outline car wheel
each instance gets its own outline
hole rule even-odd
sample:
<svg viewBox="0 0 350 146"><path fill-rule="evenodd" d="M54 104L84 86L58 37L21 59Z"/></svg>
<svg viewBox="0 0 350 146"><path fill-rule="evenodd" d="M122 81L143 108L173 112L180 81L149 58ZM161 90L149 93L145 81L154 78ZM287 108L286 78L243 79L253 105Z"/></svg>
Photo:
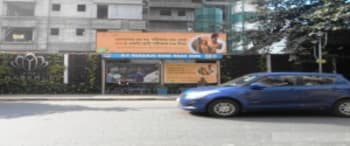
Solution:
<svg viewBox="0 0 350 146"><path fill-rule="evenodd" d="M211 116L220 117L224 117L222 118L229 117L230 117L238 115L240 111L240 107L238 103L234 101L230 100L217 100L213 102L208 106L208 111Z"/></svg>
<svg viewBox="0 0 350 146"><path fill-rule="evenodd" d="M350 100L346 99L348 100L342 100L336 103L334 107L334 111L336 115L344 117L350 117Z"/></svg>

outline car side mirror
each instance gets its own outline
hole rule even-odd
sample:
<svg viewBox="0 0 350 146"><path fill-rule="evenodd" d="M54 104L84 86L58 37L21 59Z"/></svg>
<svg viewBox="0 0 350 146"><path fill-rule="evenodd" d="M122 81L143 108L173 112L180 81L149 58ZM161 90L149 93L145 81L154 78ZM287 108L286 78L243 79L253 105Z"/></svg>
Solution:
<svg viewBox="0 0 350 146"><path fill-rule="evenodd" d="M251 89L256 90L261 90L268 87L267 86L267 85L264 84L259 82L254 82L256 83L252 83L250 86Z"/></svg>

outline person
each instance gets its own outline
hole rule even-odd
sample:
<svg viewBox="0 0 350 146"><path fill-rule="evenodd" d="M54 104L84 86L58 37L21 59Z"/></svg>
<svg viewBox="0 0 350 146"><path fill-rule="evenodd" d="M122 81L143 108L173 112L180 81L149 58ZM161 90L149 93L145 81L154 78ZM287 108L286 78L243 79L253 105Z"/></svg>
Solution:
<svg viewBox="0 0 350 146"><path fill-rule="evenodd" d="M135 77L135 81L138 83L140 83L144 82L144 78L145 74L142 68L140 67L138 67L137 70Z"/></svg>
<svg viewBox="0 0 350 146"><path fill-rule="evenodd" d="M200 52L199 50L200 53L206 53L204 54L208 53L212 53L213 51L208 45L208 41L206 40L202 40L200 43L200 49L199 47Z"/></svg>
<svg viewBox="0 0 350 146"><path fill-rule="evenodd" d="M209 47L208 42L209 41L201 37L199 37L193 42L192 46L194 49L195 50L199 53L205 53L203 54L211 53L214 51Z"/></svg>
<svg viewBox="0 0 350 146"><path fill-rule="evenodd" d="M209 73L206 67L201 67L198 69L198 73L203 76L208 75L209 75Z"/></svg>
<svg viewBox="0 0 350 146"><path fill-rule="evenodd" d="M216 71L214 69L212 65L213 64L209 64L208 67L208 74L210 75Z"/></svg>
<svg viewBox="0 0 350 146"><path fill-rule="evenodd" d="M203 77L202 76L198 82L198 85L199 87L204 86L206 86L207 82L205 78Z"/></svg>
<svg viewBox="0 0 350 146"><path fill-rule="evenodd" d="M121 77L121 75L119 73L119 68L117 67L113 67L111 68L110 68L107 74L106 81L108 83L114 83L119 82L119 81Z"/></svg>
<svg viewBox="0 0 350 146"><path fill-rule="evenodd" d="M201 49L200 48L202 39L201 41L201 37L199 37L193 41L192 44L192 48L197 52L201 53Z"/></svg>
<svg viewBox="0 0 350 146"><path fill-rule="evenodd" d="M211 40L209 44L209 47L211 51L211 53L216 53L216 51L221 49L223 44L219 42L218 43L219 35L220 34L215 33L211 35Z"/></svg>

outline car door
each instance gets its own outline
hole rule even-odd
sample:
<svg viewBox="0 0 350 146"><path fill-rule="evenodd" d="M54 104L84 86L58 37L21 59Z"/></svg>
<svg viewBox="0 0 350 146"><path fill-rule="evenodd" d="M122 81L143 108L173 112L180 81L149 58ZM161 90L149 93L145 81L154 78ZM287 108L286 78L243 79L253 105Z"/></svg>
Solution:
<svg viewBox="0 0 350 146"><path fill-rule="evenodd" d="M336 76L324 76L308 75L304 75L306 76L301 76L302 82L302 87L298 90L300 90L300 100L304 108L322 108L322 107L327 105L328 101L329 101L336 97L336 92L334 92L336 86L335 84L336 80Z"/></svg>
<svg viewBox="0 0 350 146"><path fill-rule="evenodd" d="M299 108L300 104L298 95L294 88L296 84L297 78L296 76L288 75L283 75L279 76L266 76L259 79L255 82L260 83L261 83L267 86L266 87L259 89L254 89L250 88L246 95L246 98L250 107L252 108L259 109L294 109Z"/></svg>

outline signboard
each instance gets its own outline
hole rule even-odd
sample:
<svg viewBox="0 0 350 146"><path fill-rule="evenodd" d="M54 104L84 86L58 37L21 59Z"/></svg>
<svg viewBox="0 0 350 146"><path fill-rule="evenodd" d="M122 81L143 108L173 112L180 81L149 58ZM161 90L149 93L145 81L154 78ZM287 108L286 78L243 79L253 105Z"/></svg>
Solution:
<svg viewBox="0 0 350 146"><path fill-rule="evenodd" d="M107 68L106 83L118 83L120 84L121 82L126 83L124 82L133 83L159 83L160 81L160 65L158 64L148 64L122 63L107 63Z"/></svg>
<svg viewBox="0 0 350 146"><path fill-rule="evenodd" d="M103 54L102 57L106 59L182 59L186 60L187 59L196 59L209 60L213 60L222 59L224 55L220 54L138 54L120 53L114 53L112 54Z"/></svg>
<svg viewBox="0 0 350 146"><path fill-rule="evenodd" d="M98 32L96 35L96 43L97 53L142 53L146 54L153 53L184 54L227 54L227 47L226 43L227 37L225 33L160 33L155 33L133 32Z"/></svg>
<svg viewBox="0 0 350 146"><path fill-rule="evenodd" d="M166 64L165 67L165 83L181 83L185 84L198 83L217 83L218 81L218 68L217 64L213 63L201 63L197 64Z"/></svg>
<svg viewBox="0 0 350 146"><path fill-rule="evenodd" d="M326 64L327 62L327 60L323 59L318 59L317 58L316 63L322 64Z"/></svg>

